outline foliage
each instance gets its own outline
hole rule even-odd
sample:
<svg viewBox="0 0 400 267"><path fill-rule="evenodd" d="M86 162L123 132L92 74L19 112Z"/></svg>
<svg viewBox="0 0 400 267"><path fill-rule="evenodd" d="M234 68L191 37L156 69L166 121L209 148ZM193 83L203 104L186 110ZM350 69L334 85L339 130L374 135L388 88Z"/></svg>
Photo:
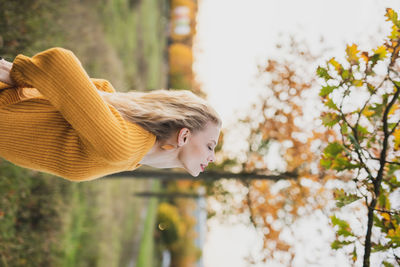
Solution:
<svg viewBox="0 0 400 267"><path fill-rule="evenodd" d="M400 244L400 213L393 209L392 197L399 188L400 163L399 159L400 153L399 147L400 143L400 62L399 58L400 42L400 21L396 12L388 8L386 14L387 19L392 25L392 32L382 44L371 51L361 51L356 44L348 45L346 51L346 62L342 64L334 58L330 59L324 67L318 67L317 74L325 82L319 93L327 110L322 114L322 119L325 126L337 130L340 134L340 141L332 142L325 148L321 164L325 167L344 174L349 174L353 176L353 183L356 189L350 192L338 191L336 195L338 207L342 207L356 201L364 203L367 210L367 218L365 235L357 235L352 232L347 222L332 215L332 223L336 228L337 238L332 244L332 248L352 247L351 259L356 262L358 258L356 246L362 246L364 250L363 263L364 267L370 266L370 258L371 252L386 252L385 256L387 260L383 264L388 267L392 263L400 264L399 248ZM373 232L379 233L374 237Z"/></svg>
<svg viewBox="0 0 400 267"><path fill-rule="evenodd" d="M193 57L191 47L184 44L179 43L175 43L169 46L169 75L170 83L171 87L179 89L187 89L191 88L193 76L192 69Z"/></svg>
<svg viewBox="0 0 400 267"><path fill-rule="evenodd" d="M142 200L132 197L134 191L148 187L148 181L135 181L128 179L102 179L86 183L75 184L62 179L16 167L0 159L0 266L123 266L132 260L132 247L138 246L142 222L139 215L147 206ZM23 0L19 1L0 1L0 55L11 61L19 53L31 55L52 46L61 46L74 50L90 76L109 79L117 90L122 91L127 84L135 88L159 88L165 86L166 76L162 51L166 52L165 13L166 1L140 1L132 10L125 5L129 0L96 1L88 0L78 1Z"/></svg>
<svg viewBox="0 0 400 267"><path fill-rule="evenodd" d="M63 196L68 194L68 188L60 180L53 183L48 181L48 175L41 174L19 168L7 162L0 160L0 266L22 266L29 262L39 266L49 266L56 258L55 254L60 252L56 246L57 235L60 229Z"/></svg>
<svg viewBox="0 0 400 267"><path fill-rule="evenodd" d="M300 218L311 214L316 210L322 210L330 196L329 192L324 187L325 182L333 178L332 172L323 170L317 163L320 159L322 148L328 139L335 139L334 131L324 129L318 120L318 97L316 93L317 85L311 67L318 57L308 49L306 44L290 38L288 46L278 45L285 56L275 59L269 59L266 64L260 67L259 80L265 81L265 90L257 102L252 105L249 114L238 124L238 128L248 130L247 146L244 158L237 158L233 162L239 162L241 171L268 174L275 174L288 172L297 175L298 179L273 182L265 180L250 180L236 183L241 189L232 197L228 194L213 197L218 200L226 199L237 213L248 215L250 221L263 237L263 247L258 259L249 256L249 261L253 263L260 261L278 260L283 265L291 266L295 256L291 241L283 238L282 234L283 230L296 231L292 226ZM237 203L238 195L243 197L241 202ZM307 111L305 107L314 107ZM228 184L229 188L237 187Z"/></svg>
<svg viewBox="0 0 400 267"><path fill-rule="evenodd" d="M173 244L180 238L182 237L183 233L183 225L177 208L174 206L165 202L164 202L159 205L157 215L156 223L157 227L160 232L160 238L163 243L170 249Z"/></svg>
<svg viewBox="0 0 400 267"><path fill-rule="evenodd" d="M196 220L193 216L193 212L196 208L196 204L194 200L184 199L180 198L176 198L173 202L178 209L181 217L183 226L182 229L182 235L180 239L173 245L170 251L171 253L171 267L195 267L197 261L201 254L201 249L196 246L194 241L197 235L195 230ZM182 185L178 185L182 190L186 186Z"/></svg>
<svg viewBox="0 0 400 267"><path fill-rule="evenodd" d="M45 0L38 0L34 1L26 0L18 1L0 1L0 54L7 59L10 57L23 51L28 55L46 46L50 43L57 45L64 41L64 36L59 34L61 27L58 18L59 14L66 11L66 7L67 1L64 0L56 2Z"/></svg>

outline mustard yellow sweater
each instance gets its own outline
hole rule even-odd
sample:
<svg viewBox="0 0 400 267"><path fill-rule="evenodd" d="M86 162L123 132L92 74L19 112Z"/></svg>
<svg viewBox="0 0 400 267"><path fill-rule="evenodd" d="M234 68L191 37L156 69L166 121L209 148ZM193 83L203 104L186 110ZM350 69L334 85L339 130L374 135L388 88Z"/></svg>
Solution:
<svg viewBox="0 0 400 267"><path fill-rule="evenodd" d="M61 48L52 48L30 58L20 54L15 58L11 72L11 77L15 82L17 86L10 87L0 82L0 157L21 166L53 174L74 181L90 180L120 171L132 170L140 166L139 162L155 143L155 136L137 125L124 120L118 111L113 107L105 103L99 95L97 90L116 92L108 81L99 79L90 79L78 60L71 51ZM20 93L23 91L36 91L40 92L27 97Z"/></svg>

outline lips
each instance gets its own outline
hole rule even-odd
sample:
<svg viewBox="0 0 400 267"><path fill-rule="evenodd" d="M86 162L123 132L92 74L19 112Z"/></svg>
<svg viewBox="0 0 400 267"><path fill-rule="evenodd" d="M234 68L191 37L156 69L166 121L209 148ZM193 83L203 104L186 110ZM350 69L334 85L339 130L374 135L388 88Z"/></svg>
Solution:
<svg viewBox="0 0 400 267"><path fill-rule="evenodd" d="M207 165L200 164L202 171L204 171L207 166Z"/></svg>

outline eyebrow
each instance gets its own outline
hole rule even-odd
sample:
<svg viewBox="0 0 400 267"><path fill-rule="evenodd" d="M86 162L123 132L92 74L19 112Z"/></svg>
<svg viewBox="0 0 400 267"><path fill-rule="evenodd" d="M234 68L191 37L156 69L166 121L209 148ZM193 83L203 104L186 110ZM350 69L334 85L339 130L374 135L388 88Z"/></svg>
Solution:
<svg viewBox="0 0 400 267"><path fill-rule="evenodd" d="M217 144L216 141L212 140L210 141L214 143L215 146Z"/></svg>

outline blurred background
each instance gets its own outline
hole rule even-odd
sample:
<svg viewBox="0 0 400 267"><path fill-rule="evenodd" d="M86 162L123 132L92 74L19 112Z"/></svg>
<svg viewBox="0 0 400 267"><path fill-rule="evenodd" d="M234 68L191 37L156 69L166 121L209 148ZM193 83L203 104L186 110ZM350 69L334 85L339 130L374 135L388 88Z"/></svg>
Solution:
<svg viewBox="0 0 400 267"><path fill-rule="evenodd" d="M383 124L371 112L378 114L378 103L389 104L380 97L369 110L364 97L370 88L369 77L388 79L384 72L391 67L396 74L396 60L399 52L400 20L386 9L400 12L400 2L396 0L327 0L281 1L259 0L31 0L0 1L0 55L11 62L20 53L30 56L51 47L60 46L73 51L91 77L108 79L118 91L149 90L163 88L188 89L208 100L223 118L223 129L216 151L218 160L203 174L194 178L175 170L164 172L143 167L134 172L104 178L89 182L74 183L46 174L20 168L0 158L0 266L115 266L146 267L349 266L400 266L400 208L398 148L400 141L398 100L388 110L386 119L393 129L390 136L380 135L371 141L381 145L385 137L393 149L388 151L383 184L376 185L361 169L365 167L380 169L374 162L356 166L350 156L360 149L353 143L347 148L342 125L334 128L339 118L326 117L327 108L336 108L337 115L342 108L340 95L330 96L333 90L350 82L352 86L367 90L353 94L347 106L360 106L352 114L366 116L366 120L379 126L359 130L366 136L379 132ZM371 217L367 217L368 205L372 199L378 200L371 244L366 244L365 237ZM349 152L340 159L335 145L340 139ZM366 265L363 255L367 246L372 247L371 264ZM365 151L376 148L372 143L365 143ZM389 94L386 99L397 99L392 84L393 96ZM372 193L375 185L381 189L380 194ZM366 181L359 187L356 179ZM331 74L336 68L339 78Z"/></svg>

